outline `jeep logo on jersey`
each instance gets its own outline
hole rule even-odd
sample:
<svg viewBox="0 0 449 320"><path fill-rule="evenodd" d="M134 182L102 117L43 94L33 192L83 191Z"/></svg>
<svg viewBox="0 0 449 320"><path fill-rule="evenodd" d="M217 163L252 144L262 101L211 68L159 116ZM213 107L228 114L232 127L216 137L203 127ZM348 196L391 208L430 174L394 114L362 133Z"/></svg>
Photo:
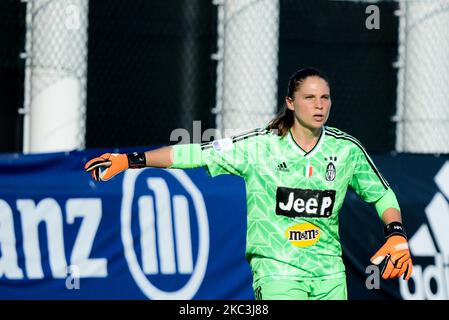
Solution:
<svg viewBox="0 0 449 320"><path fill-rule="evenodd" d="M276 195L276 214L291 217L308 217L327 218L331 216L335 200L336 190L323 190L299 189L283 187L278 187Z"/></svg>
<svg viewBox="0 0 449 320"><path fill-rule="evenodd" d="M143 170L129 170L125 172L123 183L123 195L121 212L122 234L122 239L125 255L131 274L141 291L150 299L192 299L203 281L207 265L209 248L209 229L206 209L204 200L200 192L186 174L180 170L161 170L145 169ZM162 283L158 280L165 277L177 277L185 280L181 282L182 287L172 288L160 288L151 282ZM175 193L170 190L166 181L168 179L177 181L180 186ZM133 232L136 225L140 230L140 239L133 239Z"/></svg>
<svg viewBox="0 0 449 320"><path fill-rule="evenodd" d="M307 222L290 227L285 233L285 235L291 244L297 247L306 247L310 246L314 244L318 241L320 237L321 231L318 227L312 224Z"/></svg>

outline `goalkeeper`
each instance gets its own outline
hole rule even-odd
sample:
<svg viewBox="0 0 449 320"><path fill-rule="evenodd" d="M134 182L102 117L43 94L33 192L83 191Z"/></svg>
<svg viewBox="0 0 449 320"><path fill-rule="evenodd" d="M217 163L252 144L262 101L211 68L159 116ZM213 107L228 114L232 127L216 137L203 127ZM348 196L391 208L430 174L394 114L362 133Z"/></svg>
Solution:
<svg viewBox="0 0 449 320"><path fill-rule="evenodd" d="M245 180L247 197L247 232L246 257L252 269L254 290L256 299L347 299L346 278L338 229L339 225L339 214L349 185L364 201L373 204L384 225L385 244L372 256L371 262L377 265L385 263L381 272L383 279L394 279L402 276L408 281L412 271L412 263L405 232L402 225L400 209L394 193L385 179L378 170L360 142L353 137L337 129L325 126L331 107L329 82L321 72L311 67L297 71L290 79L284 107L280 114L265 128L208 143L169 146L143 153L113 154L107 153L86 163L85 168L96 181L106 181L124 170L148 167L189 169L204 166L210 175L231 174L240 176Z"/></svg>

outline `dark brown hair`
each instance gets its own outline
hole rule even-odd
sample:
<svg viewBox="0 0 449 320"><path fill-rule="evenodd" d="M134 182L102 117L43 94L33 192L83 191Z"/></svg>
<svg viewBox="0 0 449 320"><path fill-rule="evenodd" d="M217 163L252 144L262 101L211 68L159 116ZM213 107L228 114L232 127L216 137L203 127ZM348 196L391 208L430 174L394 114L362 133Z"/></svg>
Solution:
<svg viewBox="0 0 449 320"><path fill-rule="evenodd" d="M291 76L289 80L287 93L287 97L294 99L294 94L299 88L305 79L311 76L316 76L324 80L329 84L329 80L322 72L317 69L313 68L305 68L297 71ZM288 109L285 101L282 109L275 118L271 121L267 127L268 130L272 130L277 131L278 136L285 136L293 125L294 121L294 115L292 110Z"/></svg>

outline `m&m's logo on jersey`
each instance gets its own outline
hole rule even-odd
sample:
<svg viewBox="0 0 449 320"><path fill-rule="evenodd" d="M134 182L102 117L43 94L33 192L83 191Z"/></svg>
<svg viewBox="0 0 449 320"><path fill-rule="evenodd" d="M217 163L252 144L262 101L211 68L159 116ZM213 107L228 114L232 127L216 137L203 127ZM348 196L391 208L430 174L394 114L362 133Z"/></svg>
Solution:
<svg viewBox="0 0 449 320"><path fill-rule="evenodd" d="M290 243L294 246L299 247L307 247L315 244L319 239L321 234L321 230L316 226L308 222L296 225L295 225L286 230L285 235Z"/></svg>

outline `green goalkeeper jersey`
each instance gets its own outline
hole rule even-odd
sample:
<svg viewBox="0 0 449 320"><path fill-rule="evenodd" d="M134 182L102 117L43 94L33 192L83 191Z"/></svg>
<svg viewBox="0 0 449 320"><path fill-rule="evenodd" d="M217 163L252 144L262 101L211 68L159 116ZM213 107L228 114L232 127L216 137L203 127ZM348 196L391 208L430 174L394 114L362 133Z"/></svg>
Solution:
<svg viewBox="0 0 449 320"><path fill-rule="evenodd" d="M173 168L188 168L205 166L211 176L228 173L243 177L246 183L247 209L247 223L246 256L251 266L254 283L268 279L293 279L300 280L341 278L345 276L339 233L339 214L349 185L364 201L371 203L381 198L389 188L387 181L381 175L360 142L351 136L335 128L325 127L316 145L310 152L305 152L295 141L290 131L284 138L264 129L258 129L236 136L198 145L174 145Z"/></svg>

